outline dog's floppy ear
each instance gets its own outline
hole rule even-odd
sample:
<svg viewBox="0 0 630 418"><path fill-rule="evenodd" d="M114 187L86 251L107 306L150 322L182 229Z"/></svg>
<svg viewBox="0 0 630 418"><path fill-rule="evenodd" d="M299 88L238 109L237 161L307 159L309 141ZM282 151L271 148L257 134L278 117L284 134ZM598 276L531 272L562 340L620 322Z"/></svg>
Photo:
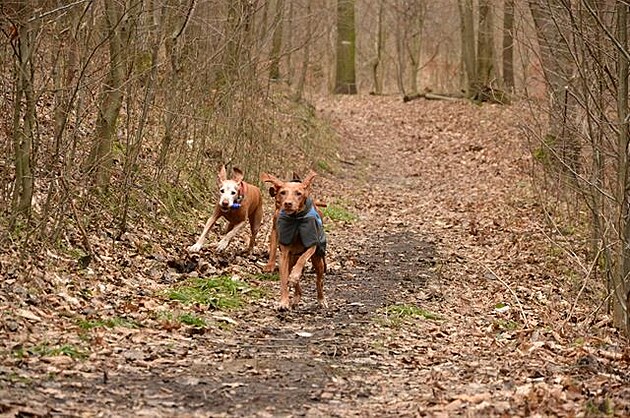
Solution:
<svg viewBox="0 0 630 418"><path fill-rule="evenodd" d="M225 166L223 164L218 174L218 182L220 183L224 182L227 178Z"/></svg>
<svg viewBox="0 0 630 418"><path fill-rule="evenodd" d="M307 188L310 188L313 180L317 175L317 173L311 169L302 182Z"/></svg>
<svg viewBox="0 0 630 418"><path fill-rule="evenodd" d="M233 168L234 175L233 179L237 182L239 182L239 183L243 180L244 176L244 174L242 170L236 167Z"/></svg>

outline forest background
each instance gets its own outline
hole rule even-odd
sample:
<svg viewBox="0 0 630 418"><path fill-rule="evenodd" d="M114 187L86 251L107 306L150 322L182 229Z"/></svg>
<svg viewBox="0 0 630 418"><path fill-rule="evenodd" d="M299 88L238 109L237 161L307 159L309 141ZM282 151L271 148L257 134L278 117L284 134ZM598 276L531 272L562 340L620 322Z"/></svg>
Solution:
<svg viewBox="0 0 630 418"><path fill-rule="evenodd" d="M602 285L601 312L610 311L619 329L630 330L630 179L628 117L628 5L625 1L551 0L379 0L375 1L331 0L148 0L6 1L1 2L0 119L0 240L6 248L21 254L18 271L2 263L0 275L29 275L30 256L60 249L86 267L100 257L93 238L104 231L115 241L140 223L151 228L194 228L187 213L191 207L202 207L213 198L215 170L220 163L241 165L253 179L262 171L315 170L332 173L338 163L336 135L317 117L310 99L325 94L399 95L403 99L468 100L505 105L515 101L526 101L533 117L521 127L527 131L534 163L532 179L549 225L568 236L578 229L586 239L562 241L568 256L580 261L587 275Z"/></svg>

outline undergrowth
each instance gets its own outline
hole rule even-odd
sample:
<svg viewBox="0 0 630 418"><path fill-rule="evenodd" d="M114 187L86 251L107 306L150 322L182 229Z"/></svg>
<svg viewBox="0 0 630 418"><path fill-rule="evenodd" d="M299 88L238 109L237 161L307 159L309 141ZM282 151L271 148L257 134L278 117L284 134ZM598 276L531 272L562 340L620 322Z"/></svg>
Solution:
<svg viewBox="0 0 630 418"><path fill-rule="evenodd" d="M445 319L437 314L414 305L408 304L395 304L386 307L383 312L383 316L384 324L390 326L399 326L409 319L443 320Z"/></svg>
<svg viewBox="0 0 630 418"><path fill-rule="evenodd" d="M261 294L260 290L250 286L245 282L225 276L210 278L193 278L167 291L167 298L171 300L178 301L184 304L195 304L206 305L212 309L225 310L237 309L243 305L247 298L258 298Z"/></svg>

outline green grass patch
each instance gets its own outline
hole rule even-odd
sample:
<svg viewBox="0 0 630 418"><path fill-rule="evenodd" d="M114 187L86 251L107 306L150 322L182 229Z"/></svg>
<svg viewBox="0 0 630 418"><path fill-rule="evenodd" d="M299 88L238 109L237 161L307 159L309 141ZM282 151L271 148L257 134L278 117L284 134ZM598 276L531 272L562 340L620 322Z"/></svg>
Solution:
<svg viewBox="0 0 630 418"><path fill-rule="evenodd" d="M207 325L206 321L202 318L194 314L190 313L186 313L179 315L178 320L178 321L186 325L193 326L199 328L206 328Z"/></svg>
<svg viewBox="0 0 630 418"><path fill-rule="evenodd" d="M510 320L498 319L494 321L493 320L494 327L499 330L504 331L513 331L519 328L520 324L518 322Z"/></svg>
<svg viewBox="0 0 630 418"><path fill-rule="evenodd" d="M22 358L27 356L47 357L64 355L74 359L85 359L89 354L70 344L65 344L58 346L51 346L46 343L43 343L38 345L26 348L21 347L13 350L13 355L18 358Z"/></svg>
<svg viewBox="0 0 630 418"><path fill-rule="evenodd" d="M85 330L89 330L97 328L114 328L118 327L131 328L139 328L139 324L134 321L119 317L112 317L114 318L100 319L81 319L78 321L78 325L81 329Z"/></svg>
<svg viewBox="0 0 630 418"><path fill-rule="evenodd" d="M317 163L317 167L319 171L327 172L328 173L332 173L332 169L330 165L327 161L322 160L318 160Z"/></svg>
<svg viewBox="0 0 630 418"><path fill-rule="evenodd" d="M399 320L403 320L407 318L422 318L430 320L443 320L444 318L434 313L421 308L415 305L405 304L395 304L397 305L392 305L385 308L385 315L391 319L392 318Z"/></svg>
<svg viewBox="0 0 630 418"><path fill-rule="evenodd" d="M330 204L322 210L323 214L330 219L335 222L346 222L350 223L354 222L358 220L358 216L342 206L334 203Z"/></svg>
<svg viewBox="0 0 630 418"><path fill-rule="evenodd" d="M189 279L184 283L171 290L167 291L167 297L172 300L176 300L185 304L196 304L207 305L211 308L225 310L235 309L241 307L247 297L252 298L258 298L261 294L260 290L249 286L247 283L224 276L212 278L199 278Z"/></svg>
<svg viewBox="0 0 630 418"><path fill-rule="evenodd" d="M250 276L252 279L260 281L266 281L275 282L279 281L279 273L275 272L273 273L264 273L254 274Z"/></svg>

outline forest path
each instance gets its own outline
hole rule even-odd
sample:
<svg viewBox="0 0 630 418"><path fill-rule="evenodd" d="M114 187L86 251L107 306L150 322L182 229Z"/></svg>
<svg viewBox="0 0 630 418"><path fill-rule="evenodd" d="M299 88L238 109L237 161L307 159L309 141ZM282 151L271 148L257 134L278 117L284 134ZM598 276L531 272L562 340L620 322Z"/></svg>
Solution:
<svg viewBox="0 0 630 418"><path fill-rule="evenodd" d="M578 415L582 412L628 414L630 376L623 362L611 362L597 350L615 351L623 342L608 327L585 336L570 325L588 319L590 289L586 289L571 318L566 313L581 283L571 287L567 267L552 260L527 179L528 155L517 127L523 113L517 108L454 102L415 101L405 104L393 97L334 97L315 102L317 110L334 124L341 138L341 168L333 174L316 178L314 192L326 202L346 207L358 216L357 221L329 223L329 270L324 287L330 306L324 310L316 308L312 272L306 273L302 305L287 313L276 312L277 282L258 282L269 293L240 310L228 313L230 324L200 333L159 328L113 329L93 341L103 346L82 363L55 356L3 366L5 372L15 374L0 386L0 412L13 417L18 411L38 416L187 416L213 417L288 416L329 417L482 416ZM136 288L126 302L152 309L156 303L152 295L139 297ZM263 262L262 257L240 262Z"/></svg>

